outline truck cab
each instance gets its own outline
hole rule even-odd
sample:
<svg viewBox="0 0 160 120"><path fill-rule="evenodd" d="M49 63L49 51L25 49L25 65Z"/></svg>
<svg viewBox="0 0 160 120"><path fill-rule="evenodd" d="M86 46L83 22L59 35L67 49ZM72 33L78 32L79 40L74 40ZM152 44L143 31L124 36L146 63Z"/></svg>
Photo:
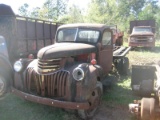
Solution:
<svg viewBox="0 0 160 120"><path fill-rule="evenodd" d="M93 114L99 105L103 91L102 81L104 76L107 75L112 68L113 56L112 30L107 26L103 24L75 24L63 25L58 28L55 39L56 39L56 43L40 49L37 55L37 59L27 60L19 59L14 65L15 75L14 82L12 90L13 93L21 97L34 102L38 102L38 103L66 109L75 109L78 113L81 118L86 119L91 116L93 116ZM119 53L123 53L123 55L128 52L122 52L123 48L116 53L115 57Z"/></svg>
<svg viewBox="0 0 160 120"><path fill-rule="evenodd" d="M138 26L134 27L131 35L130 36L129 45L132 46L142 46L151 47L155 46L155 40L154 35L152 31L152 28L149 26Z"/></svg>

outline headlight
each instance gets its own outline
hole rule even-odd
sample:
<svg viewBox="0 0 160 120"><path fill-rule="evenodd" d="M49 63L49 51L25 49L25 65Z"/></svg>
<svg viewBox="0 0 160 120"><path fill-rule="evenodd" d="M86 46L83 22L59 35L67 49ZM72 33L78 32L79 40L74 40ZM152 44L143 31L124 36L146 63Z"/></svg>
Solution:
<svg viewBox="0 0 160 120"><path fill-rule="evenodd" d="M149 37L149 40L147 41L152 42L153 41L153 37Z"/></svg>
<svg viewBox="0 0 160 120"><path fill-rule="evenodd" d="M23 66L21 61L16 61L14 64L14 69L16 72L20 72L22 70Z"/></svg>
<svg viewBox="0 0 160 120"><path fill-rule="evenodd" d="M84 79L84 73L83 69L82 69L78 67L74 69L72 74L74 79L78 81L80 81Z"/></svg>
<svg viewBox="0 0 160 120"><path fill-rule="evenodd" d="M135 38L133 37L131 37L130 40L130 42L135 42Z"/></svg>

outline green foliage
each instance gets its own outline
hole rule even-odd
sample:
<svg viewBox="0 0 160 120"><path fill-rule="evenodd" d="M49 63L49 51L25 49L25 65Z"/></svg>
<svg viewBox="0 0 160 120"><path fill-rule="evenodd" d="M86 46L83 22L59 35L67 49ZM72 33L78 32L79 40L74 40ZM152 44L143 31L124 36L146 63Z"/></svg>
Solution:
<svg viewBox="0 0 160 120"><path fill-rule="evenodd" d="M155 19L157 25L156 29L157 33L156 35L159 39L160 35L159 33L160 29L160 8L158 5L158 0L107 0L91 0L86 10L84 10L76 5L73 4L70 8L67 5L68 0L46 0L46 1L41 8L34 8L30 11L28 11L29 5L27 4L22 5L19 9L19 11L20 15L43 19L46 20L56 21L66 23L77 23L81 22L96 23L101 23L105 24L110 25L116 24L122 31L124 31L126 37L127 32L129 29L129 22L132 20L140 20Z"/></svg>
<svg viewBox="0 0 160 120"><path fill-rule="evenodd" d="M41 19L53 21L57 21L59 17L60 17L66 13L66 0L45 0L47 1L43 4L42 8L36 7L38 8L34 8L30 11L28 10L29 6L27 3L26 3L19 8L19 14L26 17L40 18Z"/></svg>
<svg viewBox="0 0 160 120"><path fill-rule="evenodd" d="M29 15L29 10L28 12L29 5L26 3L24 4L20 7L19 7L18 11L19 9L19 14L22 16L28 17Z"/></svg>
<svg viewBox="0 0 160 120"><path fill-rule="evenodd" d="M38 7L35 8L34 7L30 14L30 17L35 18L39 18L40 14L40 12L39 14L40 8Z"/></svg>
<svg viewBox="0 0 160 120"><path fill-rule="evenodd" d="M120 105L118 106L123 105L127 105L133 101L135 99L139 99L138 97L134 96L133 96L130 85L131 84L131 80L130 77L126 77L122 76L120 81L118 82L114 85L113 86L112 88L105 92L103 96L103 100L105 101L107 105L114 105L112 106Z"/></svg>
<svg viewBox="0 0 160 120"><path fill-rule="evenodd" d="M40 12L40 17L44 19L47 18L48 20L52 20L56 21L57 20L59 16L63 15L65 12L66 6L64 1L62 0L47 0L44 4L41 11Z"/></svg>
<svg viewBox="0 0 160 120"><path fill-rule="evenodd" d="M66 23L77 23L77 22L79 23L82 22L80 23L84 22L84 16L82 15L82 11L81 10L78 6L74 5L72 5L69 9L67 13L68 14L66 14L59 19L59 22Z"/></svg>
<svg viewBox="0 0 160 120"><path fill-rule="evenodd" d="M115 8L117 7L116 2L116 0L92 0L91 4L89 6L87 17L88 20L86 21L93 23L99 23L110 24L114 24L115 22L115 20L118 14L117 10Z"/></svg>

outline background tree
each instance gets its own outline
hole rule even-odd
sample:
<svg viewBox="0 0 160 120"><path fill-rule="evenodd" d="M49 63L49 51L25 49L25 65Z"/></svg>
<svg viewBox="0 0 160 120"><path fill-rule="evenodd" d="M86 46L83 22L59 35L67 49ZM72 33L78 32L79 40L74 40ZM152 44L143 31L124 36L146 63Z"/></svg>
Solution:
<svg viewBox="0 0 160 120"><path fill-rule="evenodd" d="M44 19L44 20L57 21L59 18L60 17L65 14L66 10L66 2L68 1L64 0L46 0L46 1L41 8L37 7L38 8L34 8L30 11L28 10L29 6L27 3L26 5L26 3L19 8L19 13L21 16L30 17Z"/></svg>
<svg viewBox="0 0 160 120"><path fill-rule="evenodd" d="M50 20L57 21L59 17L65 14L66 8L66 2L63 0L47 0L44 4L41 10L40 11L40 16L41 18Z"/></svg>
<svg viewBox="0 0 160 120"><path fill-rule="evenodd" d="M68 10L65 15L62 16L59 20L59 22L66 23L81 23L79 22L83 23L84 21L84 16L81 9L77 6L73 4Z"/></svg>
<svg viewBox="0 0 160 120"><path fill-rule="evenodd" d="M22 5L19 9L19 14L23 16L28 16L30 17L53 21L55 22L70 23L90 22L91 23L101 23L109 25L118 25L118 27L126 33L129 29L129 22L133 20L145 20L154 19L157 25L156 29L158 34L160 30L159 25L160 27L160 7L158 4L158 0L91 0L86 10L84 10L76 5L73 4L71 7L67 6L67 2L70 0L46 0L46 1L41 8L33 8L30 12L28 8L29 8L28 4L26 4Z"/></svg>
<svg viewBox="0 0 160 120"><path fill-rule="evenodd" d="M20 7L19 8L18 10L20 15L23 16L28 17L29 15L29 10L28 12L29 5L26 3L24 4Z"/></svg>
<svg viewBox="0 0 160 120"><path fill-rule="evenodd" d="M30 17L35 18L39 18L40 16L40 8L38 7L35 8L34 7L30 13Z"/></svg>

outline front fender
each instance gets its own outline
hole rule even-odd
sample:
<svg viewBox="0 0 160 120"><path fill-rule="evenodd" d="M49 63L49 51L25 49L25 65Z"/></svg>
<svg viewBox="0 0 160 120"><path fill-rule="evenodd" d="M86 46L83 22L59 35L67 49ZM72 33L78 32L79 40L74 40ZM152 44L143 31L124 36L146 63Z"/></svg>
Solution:
<svg viewBox="0 0 160 120"><path fill-rule="evenodd" d="M85 101L89 99L92 93L96 87L97 81L101 81L100 80L102 73L102 68L99 66L94 66L90 64L88 64L88 71L86 75L84 80L80 81L76 81L76 101Z"/></svg>
<svg viewBox="0 0 160 120"><path fill-rule="evenodd" d="M5 56L1 54L0 55L0 68L3 72L4 70L5 75L4 73L5 76L3 76L7 79L11 79L13 76L13 69L11 64L8 58Z"/></svg>
<svg viewBox="0 0 160 120"><path fill-rule="evenodd" d="M10 87L13 83L13 79L12 81L13 75L13 70L10 62L7 57L1 54L0 55L0 75L2 75L2 78L3 76L7 84L7 87Z"/></svg>

